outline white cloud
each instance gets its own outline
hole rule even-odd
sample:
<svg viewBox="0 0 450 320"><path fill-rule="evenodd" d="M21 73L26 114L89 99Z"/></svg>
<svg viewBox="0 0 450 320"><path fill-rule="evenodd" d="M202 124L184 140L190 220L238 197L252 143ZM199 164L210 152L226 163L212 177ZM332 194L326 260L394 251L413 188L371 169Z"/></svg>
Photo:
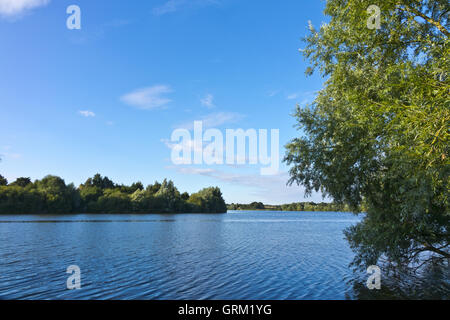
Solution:
<svg viewBox="0 0 450 320"><path fill-rule="evenodd" d="M170 150L174 150L176 148L179 150L187 150L192 153L193 152L199 154L205 154L206 148L205 150L206 145L202 144L195 143L194 139L184 139L180 142L174 142L168 139L160 139ZM257 163L259 159L258 157L251 157L247 155L240 155L236 154L234 157L234 164L223 163L228 167L239 168L248 167L250 163ZM227 153L225 144L222 149L223 154ZM186 170L184 173L191 173ZM245 164L241 164L242 161ZM191 168L185 168L190 170Z"/></svg>
<svg viewBox="0 0 450 320"><path fill-rule="evenodd" d="M94 112L87 110L83 111L79 111L79 114L85 117L94 117L96 116Z"/></svg>
<svg viewBox="0 0 450 320"><path fill-rule="evenodd" d="M180 148L182 149L186 148L188 150L193 151L197 153L202 153L204 148L200 145L196 144L194 140L193 139L187 140L183 140L181 143L173 142L167 139L161 139L161 140L168 148L172 150L176 148Z"/></svg>
<svg viewBox="0 0 450 320"><path fill-rule="evenodd" d="M6 153L5 156L10 158L13 159L20 159L22 156L22 154L16 153Z"/></svg>
<svg viewBox="0 0 450 320"><path fill-rule="evenodd" d="M203 128L215 128L227 124L235 123L243 119L245 117L242 114L233 112L215 112L217 113L212 113L202 117L199 119L195 119L195 121L203 121ZM184 128L188 130L192 130L193 128L194 120L190 121L192 122L187 122L179 125L177 128Z"/></svg>
<svg viewBox="0 0 450 320"><path fill-rule="evenodd" d="M181 6L186 2L183 0L169 0L162 5L153 9L153 13L156 15L165 15L163 14L174 12L178 10L180 6Z"/></svg>
<svg viewBox="0 0 450 320"><path fill-rule="evenodd" d="M201 104L204 106L208 108L214 108L215 106L213 100L214 100L214 96L212 94L208 94L203 98L201 100Z"/></svg>
<svg viewBox="0 0 450 320"><path fill-rule="evenodd" d="M209 168L202 168L184 167L178 167L176 168L178 172L183 174L200 175L209 175L214 174L214 173L216 170Z"/></svg>
<svg viewBox="0 0 450 320"><path fill-rule="evenodd" d="M235 123L239 121L245 117L241 114L239 113L229 112L220 112L216 113L213 113L202 118L203 124L205 128L217 127L226 124L231 123Z"/></svg>
<svg viewBox="0 0 450 320"><path fill-rule="evenodd" d="M140 89L137 89L132 92L125 95L121 97L121 101L131 106L141 109L148 110L163 107L168 104L172 100L162 96L173 91L169 86L163 85L155 85L157 86L148 87Z"/></svg>
<svg viewBox="0 0 450 320"><path fill-rule="evenodd" d="M274 97L276 95L281 91L279 90L272 90L268 92L268 96L270 97Z"/></svg>
<svg viewBox="0 0 450 320"><path fill-rule="evenodd" d="M7 146L4 146L0 149L3 149L5 152L0 153L0 163L2 160L11 159L16 160L22 158L22 154L14 152L11 152L13 148L9 145L5 145Z"/></svg>
<svg viewBox="0 0 450 320"><path fill-rule="evenodd" d="M329 199L323 200L320 193L315 193L310 197L306 198L304 193L305 189L298 185L286 186L290 175L286 172L281 172L275 175L267 176L256 174L243 174L226 172L209 168L182 167L178 166L176 167L168 167L176 170L179 174L199 175L209 177L227 184L234 186L239 186L249 188L245 196L248 202L257 201L261 201L267 204L279 204L303 201L329 201Z"/></svg>
<svg viewBox="0 0 450 320"><path fill-rule="evenodd" d="M219 4L219 0L168 0L163 4L154 8L153 10L153 14L156 15L162 15L175 12L179 10L184 7L193 6L206 6L215 4Z"/></svg>
<svg viewBox="0 0 450 320"><path fill-rule="evenodd" d="M16 16L24 13L27 11L38 7L47 5L51 0L0 0L0 15L8 17Z"/></svg>
<svg viewBox="0 0 450 320"><path fill-rule="evenodd" d="M131 20L121 19L115 19L109 21L105 23L94 26L87 31L85 30L81 33L75 32L70 34L69 40L74 44L79 45L83 45L95 41L102 39L109 33L119 28L125 27L133 23L135 21Z"/></svg>
<svg viewBox="0 0 450 320"><path fill-rule="evenodd" d="M298 92L287 95L286 99L289 100L299 100L301 99L300 105L304 105L313 102L316 97L317 93L318 92L310 91L306 91L302 92Z"/></svg>

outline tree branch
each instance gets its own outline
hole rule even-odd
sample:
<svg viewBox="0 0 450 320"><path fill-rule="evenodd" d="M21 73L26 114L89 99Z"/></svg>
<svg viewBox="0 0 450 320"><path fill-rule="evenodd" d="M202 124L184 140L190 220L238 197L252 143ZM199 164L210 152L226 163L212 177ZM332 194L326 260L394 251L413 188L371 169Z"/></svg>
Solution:
<svg viewBox="0 0 450 320"><path fill-rule="evenodd" d="M427 243L424 244L424 249L431 251L440 255L446 258L450 258L450 254L447 252L439 249L432 246Z"/></svg>
<svg viewBox="0 0 450 320"><path fill-rule="evenodd" d="M417 10L406 5L403 8L399 5L397 6L400 10L411 13L424 19L424 20L438 28L438 30L448 37L450 36L450 32L438 21L436 21L430 17L427 16L421 12Z"/></svg>

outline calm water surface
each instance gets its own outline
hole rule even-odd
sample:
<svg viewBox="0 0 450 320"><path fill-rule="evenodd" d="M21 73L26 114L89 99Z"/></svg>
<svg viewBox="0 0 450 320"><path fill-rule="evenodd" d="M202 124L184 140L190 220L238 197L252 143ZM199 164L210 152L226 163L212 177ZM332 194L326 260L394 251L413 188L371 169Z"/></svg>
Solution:
<svg viewBox="0 0 450 320"><path fill-rule="evenodd" d="M146 215L72 215L0 216L0 298L5 299L340 299L353 298L348 282L353 274L348 265L354 256L343 236L343 229L358 222L359 218L349 213L313 212L247 212L239 211L226 214ZM78 265L81 269L82 290L66 290L67 277L66 270L69 265Z"/></svg>

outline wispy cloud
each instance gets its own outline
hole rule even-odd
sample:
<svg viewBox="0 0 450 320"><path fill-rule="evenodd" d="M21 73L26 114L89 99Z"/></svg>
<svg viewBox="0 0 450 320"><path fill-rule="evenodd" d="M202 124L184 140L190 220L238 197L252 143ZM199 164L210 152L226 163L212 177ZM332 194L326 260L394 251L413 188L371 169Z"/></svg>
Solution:
<svg viewBox="0 0 450 320"><path fill-rule="evenodd" d="M8 17L12 17L21 15L32 9L43 6L47 5L51 0L0 0L0 16Z"/></svg>
<svg viewBox="0 0 450 320"><path fill-rule="evenodd" d="M6 153L5 156L10 158L13 159L18 159L22 158L22 154L16 153Z"/></svg>
<svg viewBox="0 0 450 320"><path fill-rule="evenodd" d="M180 142L174 142L168 139L161 139L161 142L165 144L170 150L178 149L179 150L187 150L187 152L194 153L206 154L206 150L203 144L198 144L192 139L184 139ZM250 163L257 163L259 159L256 157L251 157L247 155L240 155L236 154L234 157L234 164L223 163L228 167L237 168L241 168L248 167ZM227 153L225 144L222 149L223 154ZM189 169L184 173L188 173L189 170L193 168L186 168ZM211 152L209 156L214 156ZM245 162L242 165L241 162Z"/></svg>
<svg viewBox="0 0 450 320"><path fill-rule="evenodd" d="M78 113L83 116L86 117L94 117L96 116L94 112L87 110L83 110L85 111L79 111Z"/></svg>
<svg viewBox="0 0 450 320"><path fill-rule="evenodd" d="M115 19L113 20L112 20L103 24L102 27L105 28L116 28L124 26L126 26L132 23L132 20L126 19Z"/></svg>
<svg viewBox="0 0 450 320"><path fill-rule="evenodd" d="M80 31L75 33L71 33L69 38L72 43L77 45L81 45L89 43L103 38L109 33L115 29L125 27L133 23L135 21L128 19L114 19L99 25L93 25L92 28L79 30Z"/></svg>
<svg viewBox="0 0 450 320"><path fill-rule="evenodd" d="M158 6L153 9L153 14L156 15L163 15L175 12L185 7L192 6L206 6L220 3L219 2L218 0L169 0L162 4L163 5Z"/></svg>
<svg viewBox="0 0 450 320"><path fill-rule="evenodd" d="M203 121L203 128L214 128L219 127L225 124L229 124L236 123L243 119L245 117L243 114L232 112L215 112L199 118L194 121ZM193 129L194 119L190 122L185 122L175 127L179 128L184 128L189 130Z"/></svg>
<svg viewBox="0 0 450 320"><path fill-rule="evenodd" d="M257 174L246 174L234 173L226 172L210 168L181 167L174 167L178 172L186 174L191 174L195 175L198 174L207 176L212 177L221 181L233 184L237 184L252 187L261 187L263 188L271 185L275 183L279 186L281 181L285 185L289 178L287 173L283 172L276 175L266 176L261 175Z"/></svg>
<svg viewBox="0 0 450 320"><path fill-rule="evenodd" d="M10 158L8 159L14 159L14 160L22 158L22 154L13 152L9 152L12 150L12 147L8 145L7 146L3 146L1 149L5 152L1 152L0 155L0 162L3 158L3 160Z"/></svg>
<svg viewBox="0 0 450 320"><path fill-rule="evenodd" d="M213 108L215 107L214 102L214 96L212 94L208 94L203 98L202 97L201 102L202 106L204 106L208 108Z"/></svg>
<svg viewBox="0 0 450 320"><path fill-rule="evenodd" d="M245 196L248 202L257 201L261 201L267 204L278 204L302 201L322 201L322 197L320 193L315 193L309 198L305 198L304 192L304 188L296 185L288 186L289 174L286 172L281 172L275 175L265 176L257 174L245 174L225 172L211 168L203 168L175 166L170 168L175 169L178 173L183 174L206 176L234 186L240 186L249 188L248 192Z"/></svg>
<svg viewBox="0 0 450 320"><path fill-rule="evenodd" d="M201 153L203 152L203 148L201 145L197 145L193 139L185 140L184 139L181 143L175 142L173 142L167 139L161 139L161 143L162 141L168 148L172 150L176 148L185 149L185 148L191 152Z"/></svg>
<svg viewBox="0 0 450 320"><path fill-rule="evenodd" d="M277 95L280 91L281 90L272 90L268 92L268 96L271 97L273 97Z"/></svg>
<svg viewBox="0 0 450 320"><path fill-rule="evenodd" d="M294 94L290 94L285 98L289 100L293 100L297 98L298 98L299 94L297 93L292 93Z"/></svg>
<svg viewBox="0 0 450 320"><path fill-rule="evenodd" d="M152 12L156 15L162 15L173 12L177 11L179 8L185 4L185 0L169 0L162 5L154 8Z"/></svg>
<svg viewBox="0 0 450 320"><path fill-rule="evenodd" d="M126 94L121 97L121 101L131 106L141 109L149 110L166 106L167 104L171 102L171 99L162 96L173 91L169 86L163 85L156 85L154 86L135 90L130 93Z"/></svg>
<svg viewBox="0 0 450 320"><path fill-rule="evenodd" d="M184 174L197 175L204 175L208 176L213 175L217 171L211 168L203 168L183 167L176 167L176 170L180 173Z"/></svg>
<svg viewBox="0 0 450 320"><path fill-rule="evenodd" d="M300 104L303 105L313 102L317 94L317 92L313 91L306 91L302 92L298 92L292 93L286 96L286 99L289 100L296 100L300 101Z"/></svg>

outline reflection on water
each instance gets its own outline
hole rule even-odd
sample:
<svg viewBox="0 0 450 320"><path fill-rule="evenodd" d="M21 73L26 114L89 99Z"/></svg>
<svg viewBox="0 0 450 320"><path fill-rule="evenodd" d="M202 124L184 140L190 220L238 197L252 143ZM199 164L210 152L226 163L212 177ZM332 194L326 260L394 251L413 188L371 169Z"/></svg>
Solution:
<svg viewBox="0 0 450 320"><path fill-rule="evenodd" d="M62 220L0 220L0 223L96 223L113 222L117 223L132 222L173 222L177 220L171 219L165 219L143 220L136 220L138 219L132 220L97 220L91 219L93 220L66 220L60 219Z"/></svg>
<svg viewBox="0 0 450 320"><path fill-rule="evenodd" d="M450 299L450 265L447 263L444 265L429 266L422 271L420 276L413 274L401 274L385 276L382 280L382 285L380 290L368 290L363 281L361 281L361 276L358 280L352 279L350 282L353 286L356 299L372 300L377 299L412 299L416 300L429 299L438 300L443 299L447 300Z"/></svg>
<svg viewBox="0 0 450 320"><path fill-rule="evenodd" d="M348 266L354 256L343 236L343 229L357 222L358 218L349 213L233 212L228 214L128 215L0 216L0 298L5 299L325 299L370 298L357 283L365 284L365 279L349 284L355 276ZM81 269L81 290L66 290L67 276L66 269L69 265L78 265ZM391 293L377 293L389 297ZM394 297L402 296L394 291Z"/></svg>

